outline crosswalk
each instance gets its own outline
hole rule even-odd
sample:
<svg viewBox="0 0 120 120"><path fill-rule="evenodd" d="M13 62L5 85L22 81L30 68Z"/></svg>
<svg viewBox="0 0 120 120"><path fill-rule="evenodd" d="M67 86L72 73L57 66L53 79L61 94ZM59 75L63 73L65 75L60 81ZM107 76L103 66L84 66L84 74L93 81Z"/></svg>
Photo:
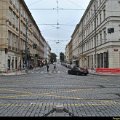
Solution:
<svg viewBox="0 0 120 120"><path fill-rule="evenodd" d="M56 74L66 73L63 71L48 71L50 72L44 71L29 71L29 73L35 74L33 73L38 74L49 74L47 73ZM66 72L67 74L67 71Z"/></svg>

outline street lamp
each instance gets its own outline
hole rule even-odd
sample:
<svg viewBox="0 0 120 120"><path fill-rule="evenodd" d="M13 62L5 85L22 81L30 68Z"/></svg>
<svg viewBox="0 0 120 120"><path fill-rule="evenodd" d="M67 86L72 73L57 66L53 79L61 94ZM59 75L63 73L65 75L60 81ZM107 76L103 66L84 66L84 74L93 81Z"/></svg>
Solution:
<svg viewBox="0 0 120 120"><path fill-rule="evenodd" d="M27 43L28 38L27 34L28 28L28 20L26 18L26 35L25 48L25 71L27 74L28 70L28 66L27 65L28 61L27 60L28 56L28 52Z"/></svg>
<svg viewBox="0 0 120 120"><path fill-rule="evenodd" d="M94 61L95 59L94 63L95 61L95 66L93 67L97 68L97 51L96 40L96 36L97 32L96 34L97 30L96 32L97 28L96 29L97 25L96 24L97 20L96 22L97 13L96 4L96 0L95 3L94 7L95 17L95 22L94 20L95 28L95 34L94 38L95 50L95 56L93 57L95 57Z"/></svg>
<svg viewBox="0 0 120 120"><path fill-rule="evenodd" d="M29 26L29 23L27 19L26 20L26 35L25 48L25 72L28 73L28 28L31 27L31 23Z"/></svg>

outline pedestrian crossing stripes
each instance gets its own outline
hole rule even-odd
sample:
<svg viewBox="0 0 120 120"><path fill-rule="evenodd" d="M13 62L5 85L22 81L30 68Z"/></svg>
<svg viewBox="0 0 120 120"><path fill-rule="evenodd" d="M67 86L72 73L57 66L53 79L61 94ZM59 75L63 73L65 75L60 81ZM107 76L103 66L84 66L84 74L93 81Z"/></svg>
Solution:
<svg viewBox="0 0 120 120"><path fill-rule="evenodd" d="M67 74L67 71L63 72L65 71L48 71L50 72L44 71L30 71L29 73L35 74L33 73L40 74L46 74L51 73L56 74L54 73L58 74L65 73L66 72Z"/></svg>

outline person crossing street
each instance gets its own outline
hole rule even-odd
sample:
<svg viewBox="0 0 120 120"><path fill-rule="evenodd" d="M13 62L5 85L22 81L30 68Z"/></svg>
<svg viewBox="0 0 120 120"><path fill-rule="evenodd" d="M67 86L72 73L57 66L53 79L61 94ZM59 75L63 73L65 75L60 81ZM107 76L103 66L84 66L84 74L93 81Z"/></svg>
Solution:
<svg viewBox="0 0 120 120"><path fill-rule="evenodd" d="M54 68L53 72L56 72L57 73L56 63L55 65L54 63Z"/></svg>
<svg viewBox="0 0 120 120"><path fill-rule="evenodd" d="M49 64L47 64L47 72L49 72Z"/></svg>

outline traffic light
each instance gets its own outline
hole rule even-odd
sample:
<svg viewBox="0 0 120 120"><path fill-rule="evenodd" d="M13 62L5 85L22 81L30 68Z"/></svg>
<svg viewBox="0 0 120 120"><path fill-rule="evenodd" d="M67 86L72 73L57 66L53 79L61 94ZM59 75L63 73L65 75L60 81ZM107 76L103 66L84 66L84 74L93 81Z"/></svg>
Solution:
<svg viewBox="0 0 120 120"><path fill-rule="evenodd" d="M108 28L108 33L111 33L109 34L114 33L114 28Z"/></svg>

